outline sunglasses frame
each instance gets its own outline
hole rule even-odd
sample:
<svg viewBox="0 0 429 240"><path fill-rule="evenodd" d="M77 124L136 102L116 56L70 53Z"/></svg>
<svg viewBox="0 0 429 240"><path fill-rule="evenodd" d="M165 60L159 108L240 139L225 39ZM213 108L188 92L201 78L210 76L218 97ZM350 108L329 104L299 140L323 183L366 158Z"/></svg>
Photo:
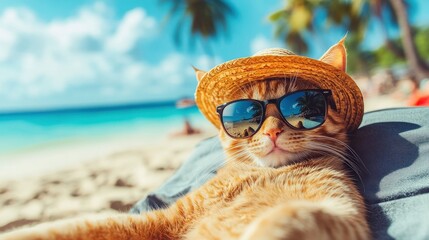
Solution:
<svg viewBox="0 0 429 240"><path fill-rule="evenodd" d="M259 131L263 124L266 118L266 110L268 104L274 104L279 112L281 116L284 123L289 127L294 130L303 131L311 130L319 127L323 125L326 120L326 117L328 113L328 106L329 104L335 111L336 109L335 103L331 97L333 92L329 89L303 89L286 94L280 98L274 99L265 100L247 99L239 99L222 104L216 107L216 111L220 119L223 128L226 134L232 138L237 139L245 139L251 137ZM303 129L297 128L290 124L282 113L280 109L280 102L285 98L293 94L300 92L306 92L308 91L317 92L322 94L325 100L325 113L323 121L319 125L312 128L307 128ZM223 119L223 110L229 105L239 101L244 101L242 100L252 101L258 103L262 108L262 117L261 121L258 125L258 129L255 129L254 133L248 136L244 137L235 137L228 133L225 127Z"/></svg>

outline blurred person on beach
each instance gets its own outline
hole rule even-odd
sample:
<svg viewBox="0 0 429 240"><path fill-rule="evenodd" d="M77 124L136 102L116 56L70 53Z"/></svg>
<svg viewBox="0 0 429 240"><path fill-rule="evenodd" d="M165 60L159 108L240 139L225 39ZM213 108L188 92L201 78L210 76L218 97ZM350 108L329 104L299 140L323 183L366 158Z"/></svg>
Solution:
<svg viewBox="0 0 429 240"><path fill-rule="evenodd" d="M187 136L201 133L202 132L198 129L193 127L188 119L189 118L185 118L183 123L183 127L182 130L175 132L172 133L171 136Z"/></svg>
<svg viewBox="0 0 429 240"><path fill-rule="evenodd" d="M413 86L413 90L408 100L408 105L411 106L429 106L429 79L424 79L418 84L414 81L412 82L416 85Z"/></svg>

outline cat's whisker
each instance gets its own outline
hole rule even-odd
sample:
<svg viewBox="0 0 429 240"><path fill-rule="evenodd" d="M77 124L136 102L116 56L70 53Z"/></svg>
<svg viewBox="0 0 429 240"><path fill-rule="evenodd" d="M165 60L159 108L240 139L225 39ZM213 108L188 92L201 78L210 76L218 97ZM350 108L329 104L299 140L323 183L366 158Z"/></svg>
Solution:
<svg viewBox="0 0 429 240"><path fill-rule="evenodd" d="M224 151L214 151L218 148L216 144L212 144L211 148L210 146L208 152L212 153L214 152L217 154L213 156L213 158L218 159L224 159L224 160L219 166L218 164L220 163L216 162L212 165L211 164L207 164L203 170L202 168L202 170L198 176L197 180L199 180L205 178L209 175L212 174L213 169L217 169L223 167L226 163L227 161L223 152Z"/></svg>
<svg viewBox="0 0 429 240"><path fill-rule="evenodd" d="M225 166L230 160L224 160L219 166L219 163L215 163L212 165L208 164L200 173L197 177L198 177L197 180L205 179L208 176L212 174L213 169L219 169ZM223 154L219 154L219 158L225 159L225 158Z"/></svg>
<svg viewBox="0 0 429 240"><path fill-rule="evenodd" d="M235 165L241 163L241 161L236 161L242 159L248 155L248 153L244 150L240 150L242 151L234 151L234 153L233 155L229 155L227 159L218 167L220 168L226 165L227 164L231 165ZM212 173L213 166L211 165L209 165L203 170L199 176L199 179L201 179L205 178ZM225 158L225 157L222 151L221 153L217 154L219 155L219 158ZM231 148L237 148L241 147L241 148L245 146L245 144L242 144L242 146L235 146Z"/></svg>
<svg viewBox="0 0 429 240"><path fill-rule="evenodd" d="M333 145L323 142L312 142L311 146L314 147L318 147L323 149L324 148L329 149L327 150L335 151L336 153L344 158L345 158L356 166L358 165L353 161L353 160L350 155L345 152L343 148L339 146Z"/></svg>
<svg viewBox="0 0 429 240"><path fill-rule="evenodd" d="M325 146L321 145L323 146L313 146L313 148L311 149L307 149L307 151L320 154L320 153L324 153L330 156L334 155L335 156L341 160L353 170L358 175L359 175L359 171L355 164L349 161L349 159L348 159L340 153L334 149L330 149L329 147Z"/></svg>
<svg viewBox="0 0 429 240"><path fill-rule="evenodd" d="M245 87L243 85L237 84L235 84L239 87L238 88L244 96L248 96L249 92L252 92L250 91L246 91Z"/></svg>
<svg viewBox="0 0 429 240"><path fill-rule="evenodd" d="M312 151L316 153L326 153L329 155L333 155L337 157L350 167L350 169L354 171L361 181L362 181L362 179L360 175L360 170L357 164L351 160L343 150L327 144L319 143L312 143L311 147L307 151Z"/></svg>
<svg viewBox="0 0 429 240"><path fill-rule="evenodd" d="M294 74L287 76L285 73L284 76L285 83L286 81L285 87L286 92L290 92L295 91L298 89L297 84L298 75L295 73Z"/></svg>
<svg viewBox="0 0 429 240"><path fill-rule="evenodd" d="M346 143L336 138L331 137L327 136L318 135L314 135L312 136L308 136L309 139L313 141L320 142L320 141L325 143L333 147L340 148L345 148L350 151L350 152L353 156L354 157L358 159L356 160L360 160L359 156L358 156L352 148Z"/></svg>
<svg viewBox="0 0 429 240"><path fill-rule="evenodd" d="M250 90L248 94L249 94L251 98L258 99L260 98L259 92L260 92L257 88L257 86L253 85L249 86L251 87L247 87L251 89Z"/></svg>
<svg viewBox="0 0 429 240"><path fill-rule="evenodd" d="M368 169L360 157L354 149L352 148L346 143L342 141L335 138L330 137L326 136L316 135L318 136L310 136L310 138L312 138L316 140L324 140L333 141L338 144L347 149L352 158L351 159L351 160L355 160L358 164L362 166L362 168L366 171L368 171Z"/></svg>
<svg viewBox="0 0 429 240"><path fill-rule="evenodd" d="M298 76L299 75L296 74L292 75L291 80L289 87L289 91L293 91L297 90L297 82Z"/></svg>
<svg viewBox="0 0 429 240"><path fill-rule="evenodd" d="M213 169L215 169L223 167L226 163L226 161L224 161L219 165L218 163L210 164L206 165L204 169L199 173L197 177L198 180L206 178L207 176L212 174ZM222 156L218 156L223 158L225 158Z"/></svg>
<svg viewBox="0 0 429 240"><path fill-rule="evenodd" d="M326 148L331 154L334 153L339 157L344 160L357 172L359 171L360 173L360 169L359 169L357 164L350 159L348 155L344 153L342 149L339 149L327 144L319 144L320 148Z"/></svg>
<svg viewBox="0 0 429 240"><path fill-rule="evenodd" d="M241 162L246 159L246 157L248 158L249 157L249 153L247 151L243 150L239 151L237 151L237 153L233 155L229 155L230 159L231 157L230 161Z"/></svg>

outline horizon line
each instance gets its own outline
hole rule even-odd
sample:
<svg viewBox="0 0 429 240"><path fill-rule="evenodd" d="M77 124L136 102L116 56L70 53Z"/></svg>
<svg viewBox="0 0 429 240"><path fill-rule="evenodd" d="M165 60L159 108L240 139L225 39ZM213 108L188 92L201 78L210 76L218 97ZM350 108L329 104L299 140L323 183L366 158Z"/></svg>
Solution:
<svg viewBox="0 0 429 240"><path fill-rule="evenodd" d="M56 107L41 109L31 109L13 110L7 111L0 110L0 117L3 116L17 115L38 114L63 113L72 112L92 112L113 110L130 109L144 108L153 107L160 107L175 106L177 100L163 100L161 101L146 102L126 103L106 104L83 106Z"/></svg>

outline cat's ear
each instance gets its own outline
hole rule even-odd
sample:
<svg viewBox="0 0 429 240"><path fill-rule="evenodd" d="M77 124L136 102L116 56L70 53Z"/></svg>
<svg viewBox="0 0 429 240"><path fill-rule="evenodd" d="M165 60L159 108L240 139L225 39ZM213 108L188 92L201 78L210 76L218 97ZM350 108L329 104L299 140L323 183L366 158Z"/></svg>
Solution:
<svg viewBox="0 0 429 240"><path fill-rule="evenodd" d="M199 69L193 66L192 66L195 72L197 80L198 80L198 82L201 80L206 73L206 72Z"/></svg>
<svg viewBox="0 0 429 240"><path fill-rule="evenodd" d="M325 53L319 60L326 63L331 65L345 72L347 64L346 60L347 56L346 47L345 49L344 43L346 36L344 36L341 40L326 51Z"/></svg>

